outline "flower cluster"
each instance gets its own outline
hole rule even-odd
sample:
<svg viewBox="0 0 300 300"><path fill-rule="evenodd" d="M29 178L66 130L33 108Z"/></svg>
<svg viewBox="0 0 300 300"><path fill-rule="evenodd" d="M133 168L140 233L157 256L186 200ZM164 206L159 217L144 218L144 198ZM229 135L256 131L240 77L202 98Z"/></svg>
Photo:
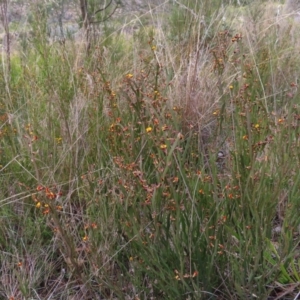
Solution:
<svg viewBox="0 0 300 300"><path fill-rule="evenodd" d="M35 203L35 207L42 210L42 213L45 215L49 214L52 207L49 201L53 201L58 199L58 198L62 196L62 192L61 191L57 191L56 187L52 188L43 186L42 185L38 185L36 189L37 193L38 191L38 195L33 193L32 197ZM58 211L60 211L64 208L60 205L55 205L53 207Z"/></svg>

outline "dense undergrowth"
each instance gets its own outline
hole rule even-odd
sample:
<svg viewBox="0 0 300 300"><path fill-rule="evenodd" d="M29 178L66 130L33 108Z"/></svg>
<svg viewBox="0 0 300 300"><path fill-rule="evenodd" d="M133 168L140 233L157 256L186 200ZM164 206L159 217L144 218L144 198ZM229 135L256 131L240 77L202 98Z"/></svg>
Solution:
<svg viewBox="0 0 300 300"><path fill-rule="evenodd" d="M176 1L171 9L148 12L145 26L131 33L109 30L109 35L101 35L87 56L82 42L49 43L41 24L35 23L33 38L29 39L26 48L21 47L12 54L10 72L5 68L6 60L2 60L0 114L0 263L0 299L283 299L296 297L300 282L299 255L299 198L300 174L299 127L300 113L298 85L299 67L299 41L297 25L289 15L274 15L270 3L256 3L242 7L215 3L210 5L200 1ZM238 18L246 27L235 23Z"/></svg>

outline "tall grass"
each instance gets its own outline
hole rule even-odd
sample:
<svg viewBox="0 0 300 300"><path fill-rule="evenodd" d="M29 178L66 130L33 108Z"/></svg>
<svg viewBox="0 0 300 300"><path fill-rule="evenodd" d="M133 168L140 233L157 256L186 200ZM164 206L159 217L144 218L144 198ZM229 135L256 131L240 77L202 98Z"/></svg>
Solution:
<svg viewBox="0 0 300 300"><path fill-rule="evenodd" d="M1 69L0 132L0 196L0 245L1 249L0 296L5 299L268 299L296 296L299 279L299 171L299 100L297 71L299 67L297 25L289 16L277 16L258 2L241 8L230 4L214 6L206 1L176 1L170 10L167 5L149 12L145 22L142 17L137 21L142 26L134 33L109 32L101 37L88 57L84 52L85 47L78 41L67 41L63 44L49 43L42 23L33 22L33 37L25 49L16 51L12 58L10 78ZM245 30L236 23L231 14L250 25ZM45 17L43 9L32 12L36 18ZM286 33L294 33L293 38L287 38ZM153 23L149 25L149 15Z"/></svg>

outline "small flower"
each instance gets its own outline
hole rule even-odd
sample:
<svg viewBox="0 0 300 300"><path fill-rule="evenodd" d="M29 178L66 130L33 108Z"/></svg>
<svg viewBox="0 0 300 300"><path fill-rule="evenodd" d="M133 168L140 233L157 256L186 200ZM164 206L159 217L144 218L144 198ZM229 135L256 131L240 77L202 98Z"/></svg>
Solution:
<svg viewBox="0 0 300 300"><path fill-rule="evenodd" d="M154 119L153 122L155 125L159 125L159 120L158 119Z"/></svg>
<svg viewBox="0 0 300 300"><path fill-rule="evenodd" d="M194 271L194 273L192 275L193 278L198 276L199 272L198 271Z"/></svg>
<svg viewBox="0 0 300 300"><path fill-rule="evenodd" d="M91 225L91 226L93 229L97 229L97 225L94 221Z"/></svg>
<svg viewBox="0 0 300 300"><path fill-rule="evenodd" d="M167 148L167 145L165 144L161 144L160 147L160 149L164 149L163 150Z"/></svg>
<svg viewBox="0 0 300 300"><path fill-rule="evenodd" d="M41 191L45 188L43 186L39 185L38 185L36 189L37 191Z"/></svg>
<svg viewBox="0 0 300 300"><path fill-rule="evenodd" d="M151 48L152 51L155 51L156 50L156 46L154 44Z"/></svg>
<svg viewBox="0 0 300 300"><path fill-rule="evenodd" d="M57 144L61 144L62 140L62 138L60 137L56 138L55 139L55 140Z"/></svg>
<svg viewBox="0 0 300 300"><path fill-rule="evenodd" d="M258 123L254 125L255 130L256 129L259 129L260 125Z"/></svg>
<svg viewBox="0 0 300 300"><path fill-rule="evenodd" d="M126 78L131 79L133 76L134 75L130 73L126 75Z"/></svg>
<svg viewBox="0 0 300 300"><path fill-rule="evenodd" d="M113 132L115 129L115 124L114 123L110 125L109 130L111 132Z"/></svg>
<svg viewBox="0 0 300 300"><path fill-rule="evenodd" d="M48 208L47 208L43 210L43 214L46 215L50 213L50 209Z"/></svg>
<svg viewBox="0 0 300 300"><path fill-rule="evenodd" d="M180 275L178 271L178 270L175 269L174 271L175 275L175 279L178 280L182 280L180 279Z"/></svg>
<svg viewBox="0 0 300 300"><path fill-rule="evenodd" d="M152 126L151 128L150 126L146 128L146 132L149 133L152 131Z"/></svg>
<svg viewBox="0 0 300 300"><path fill-rule="evenodd" d="M177 139L178 138L181 140L185 139L184 138L183 134L179 132L177 135Z"/></svg>
<svg viewBox="0 0 300 300"><path fill-rule="evenodd" d="M40 208L41 206L41 202L37 202L35 206L37 207L35 208Z"/></svg>
<svg viewBox="0 0 300 300"><path fill-rule="evenodd" d="M229 88L231 91L233 89L233 85L230 85Z"/></svg>
<svg viewBox="0 0 300 300"><path fill-rule="evenodd" d="M56 194L51 191L48 187L46 187L45 192L47 198L50 199L55 199L56 198Z"/></svg>
<svg viewBox="0 0 300 300"><path fill-rule="evenodd" d="M88 236L85 235L83 238L84 243L85 242L88 241Z"/></svg>

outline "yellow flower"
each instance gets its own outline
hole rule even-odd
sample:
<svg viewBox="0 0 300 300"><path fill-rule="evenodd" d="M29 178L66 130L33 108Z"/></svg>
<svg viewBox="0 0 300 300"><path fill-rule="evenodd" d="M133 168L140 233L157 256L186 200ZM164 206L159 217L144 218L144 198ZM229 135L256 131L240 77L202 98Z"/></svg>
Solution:
<svg viewBox="0 0 300 300"><path fill-rule="evenodd" d="M167 145L165 144L161 144L160 147L162 149L166 149L167 147Z"/></svg>
<svg viewBox="0 0 300 300"><path fill-rule="evenodd" d="M60 137L56 138L55 139L57 144L60 144L62 142L62 138Z"/></svg>
<svg viewBox="0 0 300 300"><path fill-rule="evenodd" d="M36 208L40 208L41 206L41 202L37 202L36 204Z"/></svg>
<svg viewBox="0 0 300 300"><path fill-rule="evenodd" d="M230 89L232 90L233 89L233 85L230 85L229 88Z"/></svg>
<svg viewBox="0 0 300 300"><path fill-rule="evenodd" d="M154 51L156 50L156 46L154 45L150 48Z"/></svg>
<svg viewBox="0 0 300 300"><path fill-rule="evenodd" d="M254 128L259 129L260 125L258 124L256 124L255 123Z"/></svg>
<svg viewBox="0 0 300 300"><path fill-rule="evenodd" d="M152 131L152 127L147 127L146 130L147 133L150 133Z"/></svg>
<svg viewBox="0 0 300 300"><path fill-rule="evenodd" d="M133 77L133 74L130 73L125 76L129 79Z"/></svg>

